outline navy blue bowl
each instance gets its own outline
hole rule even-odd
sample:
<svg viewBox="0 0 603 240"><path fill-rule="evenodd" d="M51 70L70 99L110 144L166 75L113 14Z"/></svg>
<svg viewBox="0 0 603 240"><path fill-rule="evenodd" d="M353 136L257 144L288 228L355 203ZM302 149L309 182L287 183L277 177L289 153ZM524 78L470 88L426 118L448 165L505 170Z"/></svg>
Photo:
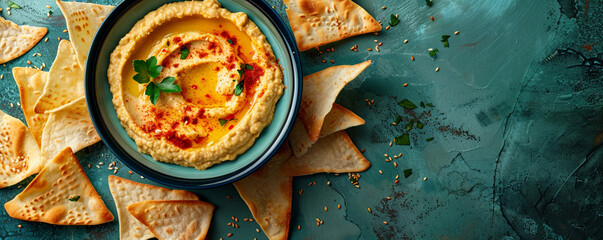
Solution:
<svg viewBox="0 0 603 240"><path fill-rule="evenodd" d="M120 39L126 35L138 20L142 19L146 14L167 3L176 2L176 0L133 0L123 2L113 10L102 24L93 41L87 60L85 74L85 90L88 107L92 120L99 135L111 151L129 168L147 178L162 184L177 188L196 189L215 187L236 181L248 175L268 161L285 141L294 123L301 100L302 82L301 64L294 38L288 27L273 9L265 1L249 0L221 0L222 6L233 12L245 12L248 16L264 33L283 69L286 90L276 106L275 115L271 124L265 128L251 148L234 160L215 165L203 171L171 164L155 161L148 155L139 153L133 140L126 133L117 117L112 101L112 96L107 78L107 70L111 53L118 44Z"/></svg>

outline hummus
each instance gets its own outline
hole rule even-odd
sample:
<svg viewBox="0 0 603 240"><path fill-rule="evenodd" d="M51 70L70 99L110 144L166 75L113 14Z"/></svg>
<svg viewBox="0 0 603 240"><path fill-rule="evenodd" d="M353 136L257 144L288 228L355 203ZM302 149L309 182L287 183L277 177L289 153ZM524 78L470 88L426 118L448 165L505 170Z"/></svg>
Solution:
<svg viewBox="0 0 603 240"><path fill-rule="evenodd" d="M140 152L149 154L156 160L204 170L215 164L234 159L249 149L264 128L272 121L276 104L284 90L282 71L265 37L257 26L243 13L231 13L214 0L189 1L167 4L148 14L134 26L127 35L123 37L111 55L108 71L108 78L117 115L127 133L136 143ZM156 83L167 77L175 77L175 82L183 91L175 93L162 92L154 105L145 93L148 84L140 84L132 78L137 74L133 66L133 60L145 60L154 56L162 67L159 76L150 80Z"/></svg>

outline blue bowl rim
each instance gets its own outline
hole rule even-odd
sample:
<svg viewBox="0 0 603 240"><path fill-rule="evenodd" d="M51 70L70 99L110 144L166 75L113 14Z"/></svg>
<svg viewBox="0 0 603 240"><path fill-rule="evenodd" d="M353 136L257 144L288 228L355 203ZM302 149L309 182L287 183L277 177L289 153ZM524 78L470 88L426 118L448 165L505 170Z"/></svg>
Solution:
<svg viewBox="0 0 603 240"><path fill-rule="evenodd" d="M89 57L86 63L85 76L85 87L86 101L93 125L104 143L119 160L129 168L148 179L167 186L186 189L203 189L216 187L231 183L243 178L258 169L271 158L286 140L295 121L300 106L302 89L302 74L301 61L295 39L290 30L274 9L263 0L242 0L249 3L262 12L277 29L290 53L287 57L291 58L293 74L293 84L294 88L292 106L287 115L283 128L276 137L276 141L271 144L255 161L239 170L219 178L203 180L184 179L166 175L151 169L139 162L123 150L121 146L114 140L101 116L95 89L95 79L97 59ZM98 56L106 36L116 22L129 9L144 0L125 0L111 11L99 28L93 40L88 56Z"/></svg>

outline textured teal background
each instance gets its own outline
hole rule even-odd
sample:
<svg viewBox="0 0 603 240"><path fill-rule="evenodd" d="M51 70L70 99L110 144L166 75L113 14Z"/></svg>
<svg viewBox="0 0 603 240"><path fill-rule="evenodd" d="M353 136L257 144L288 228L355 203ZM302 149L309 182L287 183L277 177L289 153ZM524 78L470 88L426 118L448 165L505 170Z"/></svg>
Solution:
<svg viewBox="0 0 603 240"><path fill-rule="evenodd" d="M337 102L364 118L368 124L348 130L352 139L372 163L371 169L361 173L360 188L353 187L345 175L324 174L295 178L290 239L603 239L603 178L603 148L595 145L595 137L603 131L603 70L599 67L569 67L583 63L576 54L556 54L557 50L574 49L593 59L603 52L603 0L494 0L488 1L452 0L434 0L434 7L428 8L423 0L389 0L383 1L355 0L378 20L389 21L389 14L399 14L402 23L375 36L371 34L349 39L330 45L336 51L319 54L315 49L302 53L304 73L309 74L333 65L358 63L371 58L375 63L341 92ZM12 67L27 66L26 60L39 67L43 61L49 67L54 59L59 37L68 38L63 17L53 1L13 0L24 8L12 10L10 17L5 10L0 15L16 23L49 27L48 43L41 42L27 54L0 67L0 109L23 120L22 111L16 104L19 100L17 87L11 75ZM238 230L227 226L233 215L239 219L250 218L251 214L232 185L196 192L201 198L217 206L209 235L210 239L225 238L232 231L232 239L266 239L255 222L240 222ZM107 224L85 227L55 226L12 219L0 208L0 239L118 239L117 220ZM85 171L111 211L117 217L106 179L113 172L105 168L113 160L120 169L117 175L145 183L151 182L127 171L101 142L76 154L83 165L105 163L100 169L93 167ZM394 126L390 124L399 113L404 117L403 124L412 119L421 119L426 128L410 130L412 145L388 147L392 138L403 133L404 124ZM415 102L432 102L436 107L405 111L395 103L405 98ZM0 190L0 203L12 199L32 178L16 186ZM403 153L397 168L383 157L385 153L392 155ZM286 19L284 6L280 1L270 0L277 11ZM449 48L444 48L440 40L442 34L452 35ZM427 48L438 48L440 52L435 60L429 57ZM411 167L414 173L405 180L401 171ZM47 19L45 5L51 5L55 14ZM376 46L375 40L383 43L379 52L365 50ZM315 217L325 221L319 228L315 224ZM368 106L363 99L375 99L374 105ZM98 3L115 4L121 1L103 0ZM0 0L0 8L7 8L7 0ZM357 43L359 52L348 50ZM399 184L394 184L396 174L401 176ZM35 52L41 53L43 57L30 57ZM431 136L435 141L425 142Z"/></svg>

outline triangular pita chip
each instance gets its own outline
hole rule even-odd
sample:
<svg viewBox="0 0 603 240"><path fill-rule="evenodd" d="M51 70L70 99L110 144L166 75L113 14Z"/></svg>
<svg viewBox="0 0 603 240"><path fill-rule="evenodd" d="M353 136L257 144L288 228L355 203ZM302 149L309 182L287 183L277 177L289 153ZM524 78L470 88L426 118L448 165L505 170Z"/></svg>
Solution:
<svg viewBox="0 0 603 240"><path fill-rule="evenodd" d="M43 132L41 147L41 152L42 158L46 161L53 158L57 154L66 147L71 147L74 153L101 140L95 129L90 117L84 96L77 100L50 112L48 118L46 125Z"/></svg>
<svg viewBox="0 0 603 240"><path fill-rule="evenodd" d="M35 173L39 172L43 165L40 155L40 151L33 137L24 124L19 120L1 111L0 112L0 188L2 188L16 184Z"/></svg>
<svg viewBox="0 0 603 240"><path fill-rule="evenodd" d="M57 108L72 102L85 95L84 88L84 73L77 60L77 56L70 42L66 40L62 40L59 44L57 55L55 60L49 71L48 79L43 92L36 103L34 110L37 113L43 113Z"/></svg>
<svg viewBox="0 0 603 240"><path fill-rule="evenodd" d="M285 143L274 156L262 167L243 179L233 183L240 195L248 206L253 216L270 240L287 240L291 215L292 187L292 177L285 176L280 173L279 169L283 162L291 156L291 151Z"/></svg>
<svg viewBox="0 0 603 240"><path fill-rule="evenodd" d="M44 127L48 118L48 114L38 114L34 112L34 108L35 104L42 92L47 81L48 73L37 69L22 67L16 67L12 69L14 78L19 88L21 105L28 127L39 147L41 144L41 140Z"/></svg>
<svg viewBox="0 0 603 240"><path fill-rule="evenodd" d="M47 28L43 27L36 27L24 25L25 26L20 26L12 22L0 17L0 64L3 64L24 54L36 45L44 36L47 32Z"/></svg>
<svg viewBox="0 0 603 240"><path fill-rule="evenodd" d="M182 239L183 240L205 240L212 219L214 207L213 205L202 201L190 200L149 200L131 204L127 208L131 215L141 222L160 240Z"/></svg>
<svg viewBox="0 0 603 240"><path fill-rule="evenodd" d="M128 212L127 207L131 204L147 200L199 200L197 196L191 192L180 190L171 190L166 188L139 183L112 175L108 179L109 187L117 209L120 229L120 239L146 239L154 237L147 227L137 220Z"/></svg>
<svg viewBox="0 0 603 240"><path fill-rule="evenodd" d="M321 129L319 136L321 138L331 134L332 133L356 126L362 125L366 122L354 113L338 104L334 103L332 109L326 116ZM299 157L306 153L307 149L315 142L311 140L304 128L303 124L298 118L293 127L289 136L289 140L291 144L294 155Z"/></svg>
<svg viewBox="0 0 603 240"><path fill-rule="evenodd" d="M370 163L358 150L345 131L340 131L320 139L309 149L307 153L300 157L291 157L282 165L281 170L284 175L293 176L299 176L325 172L330 173L336 173L359 172L366 170L370 167Z"/></svg>
<svg viewBox="0 0 603 240"><path fill-rule="evenodd" d="M331 67L303 78L303 82L304 88L302 94L302 101L300 106L299 117L303 123L310 139L315 142L319 137L324 120L326 116L331 110L332 106L340 92L346 84L353 80L369 66L373 62L369 60L362 63L354 65L346 65Z"/></svg>
<svg viewBox="0 0 603 240"><path fill-rule="evenodd" d="M42 222L59 225L95 225L104 223L114 220L113 216L107 208L95 190L75 156L70 148L66 148L43 168L33 181L18 195L12 200L3 205L10 216L17 219Z"/></svg>
<svg viewBox="0 0 603 240"><path fill-rule="evenodd" d="M303 51L357 35L379 31L383 28L367 11L355 3L349 0L285 0L284 2L287 6L287 13L289 21L297 42L299 50Z"/></svg>
<svg viewBox="0 0 603 240"><path fill-rule="evenodd" d="M56 2L65 17L70 39L75 49L80 66L84 69L89 51L93 38L108 14L113 10L114 6L100 5L91 3L69 2L65 2L57 0Z"/></svg>

